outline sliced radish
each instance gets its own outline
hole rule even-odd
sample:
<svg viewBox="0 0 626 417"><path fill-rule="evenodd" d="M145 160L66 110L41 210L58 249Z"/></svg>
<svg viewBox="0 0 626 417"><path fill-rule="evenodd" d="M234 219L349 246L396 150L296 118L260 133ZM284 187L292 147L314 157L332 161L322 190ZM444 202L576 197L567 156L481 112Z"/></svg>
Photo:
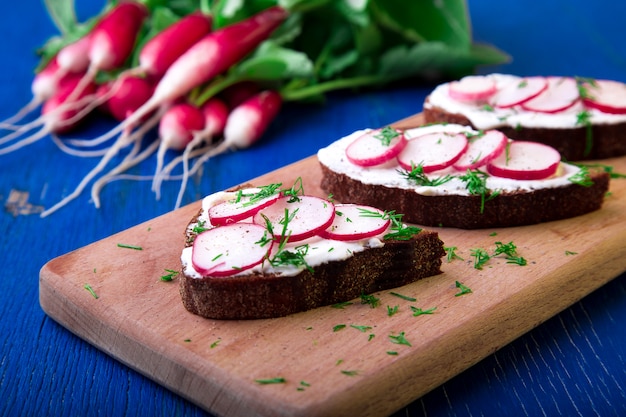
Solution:
<svg viewBox="0 0 626 417"><path fill-rule="evenodd" d="M256 224L265 225L269 222L271 226L274 236L279 240L284 237L288 237L289 242L299 241L316 235L321 231L329 227L332 223L335 216L334 204L324 199L312 196L299 196L295 202L293 196L283 196L270 206L256 213L253 219Z"/></svg>
<svg viewBox="0 0 626 417"><path fill-rule="evenodd" d="M495 176L519 180L538 180L548 178L556 172L560 163L561 157L559 152L555 149L551 147L540 143L525 141L511 141L507 147L506 151L487 165L487 169L488 173Z"/></svg>
<svg viewBox="0 0 626 417"><path fill-rule="evenodd" d="M491 97L497 90L497 86L495 81L492 77L484 76L466 76L457 81L454 81L449 84L448 93L450 97L456 100L468 102L477 101L484 101Z"/></svg>
<svg viewBox="0 0 626 417"><path fill-rule="evenodd" d="M352 204L335 204L335 216L331 225L325 230L320 232L320 236L327 239L346 241L364 239L378 235L384 232L390 226L390 219L384 217L384 211L367 206Z"/></svg>
<svg viewBox="0 0 626 417"><path fill-rule="evenodd" d="M493 98L491 103L494 107L503 108L509 108L523 103L537 96L548 88L548 80L544 77L526 77L514 81L501 88Z"/></svg>
<svg viewBox="0 0 626 417"><path fill-rule="evenodd" d="M193 243L192 256L192 264L195 269L204 276L229 276L251 268L261 263L272 248L273 243L272 239L267 240L268 232L264 227L251 223L236 223L210 229L197 235Z"/></svg>
<svg viewBox="0 0 626 417"><path fill-rule="evenodd" d="M432 133L416 137L408 141L403 151L398 155L397 159L402 168L411 171L415 166L422 165L424 174L442 169L454 164L462 155L468 147L468 141L466 136L460 133L455 134L443 132Z"/></svg>
<svg viewBox="0 0 626 417"><path fill-rule="evenodd" d="M219 226L240 221L252 216L262 209L276 202L279 198L281 194L277 191L271 195L263 197L263 189L259 188L245 190L238 194L236 198L232 200L228 200L211 207L208 212L210 223L215 226Z"/></svg>
<svg viewBox="0 0 626 417"><path fill-rule="evenodd" d="M502 132L495 130L488 130L483 135L475 136L469 139L469 143L466 151L461 156L454 165L454 168L461 171L465 171L468 169L476 169L486 164L500 155L505 149L509 139Z"/></svg>
<svg viewBox="0 0 626 417"><path fill-rule="evenodd" d="M535 97L521 104L523 110L547 113L557 113L566 110L574 105L578 101L579 97L578 85L575 79L571 77L548 77L548 88Z"/></svg>
<svg viewBox="0 0 626 417"><path fill-rule="evenodd" d="M390 128L384 128L367 132L360 136L349 145L346 150L346 155L349 161L356 165L363 166L375 166L386 162L397 156L400 151L405 147L407 141L402 131L397 130Z"/></svg>
<svg viewBox="0 0 626 417"><path fill-rule="evenodd" d="M583 102L586 107L595 109L605 113L614 114L626 114L626 84L618 81L604 80L597 80L593 83L585 83L584 87L589 97L583 98Z"/></svg>

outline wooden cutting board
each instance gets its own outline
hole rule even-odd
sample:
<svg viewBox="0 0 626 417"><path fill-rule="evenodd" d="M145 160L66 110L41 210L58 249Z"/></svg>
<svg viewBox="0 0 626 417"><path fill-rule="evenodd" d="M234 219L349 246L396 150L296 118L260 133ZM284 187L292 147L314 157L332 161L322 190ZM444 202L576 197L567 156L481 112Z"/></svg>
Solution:
<svg viewBox="0 0 626 417"><path fill-rule="evenodd" d="M50 261L40 271L40 304L46 313L75 334L143 374L211 412L223 416L385 416L401 408L564 309L626 270L626 179L612 180L610 191L602 210L577 218L524 227L468 231L444 228L437 229L446 246L455 246L462 260L444 261L442 274L393 290L397 293L417 299L411 302L386 291L375 294L380 300L380 307L372 308L357 301L343 309L326 307L278 319L245 321L211 321L187 313L180 301L177 281L162 282L165 269L178 269L185 226L201 206L198 202L154 219ZM280 182L288 185L302 176L307 194L326 196L319 188L320 169L314 156L249 181L258 185ZM513 265L500 258L493 258L480 270L474 267L471 249L494 250L496 241L513 242L528 264L524 266ZM619 172L626 172L626 157L603 161ZM417 126L421 120L419 114L398 123L399 128ZM414 316L411 307L427 310L435 307L433 314ZM471 293L459 296L457 281L471 289ZM257 381L284 378L284 383L261 384ZM390 316L387 307L399 306L398 312ZM127 249L117 244L140 246L142 250ZM401 334L409 344L395 344ZM89 284L97 299L84 287Z"/></svg>

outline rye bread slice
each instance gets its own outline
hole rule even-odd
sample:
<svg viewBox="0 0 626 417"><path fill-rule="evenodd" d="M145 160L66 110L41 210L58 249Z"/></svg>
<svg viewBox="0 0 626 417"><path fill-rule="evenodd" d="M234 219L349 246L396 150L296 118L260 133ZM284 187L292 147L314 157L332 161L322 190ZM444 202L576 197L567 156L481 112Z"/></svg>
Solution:
<svg viewBox="0 0 626 417"><path fill-rule="evenodd" d="M520 127L500 126L496 128L510 138L516 140L528 140L543 143L557 149L565 160L576 161L602 159L626 155L626 136L624 132L626 128L626 123L616 123L612 124L592 124L590 136L586 126L580 126L569 128L542 128ZM423 115L425 124L438 123L448 123L465 125L478 130L465 115L458 113L451 113L440 107L431 105L427 96L424 104Z"/></svg>
<svg viewBox="0 0 626 417"><path fill-rule="evenodd" d="M593 185L587 187L573 183L565 186L535 190L531 192L503 192L485 203L481 213L481 197L477 195L427 195L417 194L414 190L389 187L381 185L365 184L344 174L335 172L321 163L322 174L321 189L332 194L337 201L349 201L361 204L385 204L384 210L393 210L404 214L404 221L425 226L435 226L475 229L495 227L509 227L535 224L578 216L600 209L609 186L609 174L603 171L591 172L590 175Z"/></svg>
<svg viewBox="0 0 626 417"><path fill-rule="evenodd" d="M188 311L206 318L215 319L259 319L280 317L358 298L362 295L402 286L426 277L441 274L442 257L446 255L443 244L436 232L422 230L407 240L385 240L382 247L369 248L341 261L333 261L314 266L313 271L303 269L298 275L284 275L256 273L223 277L194 277L183 263L179 289L183 304ZM191 246L195 237L193 228L202 214L201 210L190 222L185 232L185 247Z"/></svg>

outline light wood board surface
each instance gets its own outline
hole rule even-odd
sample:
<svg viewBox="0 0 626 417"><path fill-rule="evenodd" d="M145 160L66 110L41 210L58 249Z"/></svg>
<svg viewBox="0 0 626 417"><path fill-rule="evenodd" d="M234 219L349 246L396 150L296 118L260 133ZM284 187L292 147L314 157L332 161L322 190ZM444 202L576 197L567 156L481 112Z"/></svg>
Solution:
<svg viewBox="0 0 626 417"><path fill-rule="evenodd" d="M47 262L40 272L40 304L46 313L72 332L117 359L213 413L222 416L385 416L408 404L567 307L626 270L626 179L611 180L610 194L601 210L577 218L524 227L479 230L437 229L445 245L457 247L456 253L464 260L444 261L441 274L392 291L417 299L409 302L386 291L375 294L382 303L375 309L357 302L343 309L326 307L278 319L243 321L206 320L186 312L180 300L177 281L161 282L166 269L179 269L184 228L199 208L199 201ZM314 156L249 181L257 186L277 182L289 184L301 176L307 194L325 196L319 188L320 169ZM502 258L493 258L480 270L474 267L471 249L481 248L492 252L496 241L513 242L528 264L524 266L509 264ZM602 161L619 172L626 172L626 157ZM397 123L399 127L417 126L421 120L419 115ZM414 316L412 308L435 309L433 314ZM256 381L281 377L286 382L278 384L261 384ZM458 297L457 280L473 291ZM392 342L402 332L411 346ZM398 312L389 317L387 307L399 306ZM141 250L125 248L117 244L139 246ZM97 299L84 287L89 284ZM335 332L336 325L347 325Z"/></svg>

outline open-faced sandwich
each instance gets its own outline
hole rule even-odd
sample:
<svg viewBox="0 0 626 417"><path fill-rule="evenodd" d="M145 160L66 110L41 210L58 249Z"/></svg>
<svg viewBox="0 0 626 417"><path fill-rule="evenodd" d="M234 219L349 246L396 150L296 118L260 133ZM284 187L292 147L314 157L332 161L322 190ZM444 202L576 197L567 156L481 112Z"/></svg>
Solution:
<svg viewBox="0 0 626 417"><path fill-rule="evenodd" d="M441 258L446 254L437 233L404 224L401 214L363 205L334 204L332 200L303 194L301 181L297 181L292 188L283 188L279 183L212 194L203 199L201 209L185 230L186 244L181 256L182 268L180 290L184 306L191 312L207 318L220 319L254 319L278 317L350 300L378 291L402 286L423 278L441 273Z"/></svg>
<svg viewBox="0 0 626 417"><path fill-rule="evenodd" d="M405 221L419 225L453 227L470 229L527 225L573 217L600 209L609 185L609 175L605 172L590 171L587 167L562 162L560 153L549 145L528 141L514 141L498 130L478 131L466 126L454 124L433 124L403 131L390 128L360 130L317 151L323 175L320 187L338 200L368 205L376 204L384 209L404 213Z"/></svg>
<svg viewBox="0 0 626 417"><path fill-rule="evenodd" d="M491 74L480 76L468 76L458 80L438 85L424 101L423 112L426 123L452 123L466 125L478 130L498 129L511 139L535 141L546 144L556 149L565 160L573 161L606 158L626 155L626 84L617 81L570 77L544 76L521 77L503 74Z"/></svg>

